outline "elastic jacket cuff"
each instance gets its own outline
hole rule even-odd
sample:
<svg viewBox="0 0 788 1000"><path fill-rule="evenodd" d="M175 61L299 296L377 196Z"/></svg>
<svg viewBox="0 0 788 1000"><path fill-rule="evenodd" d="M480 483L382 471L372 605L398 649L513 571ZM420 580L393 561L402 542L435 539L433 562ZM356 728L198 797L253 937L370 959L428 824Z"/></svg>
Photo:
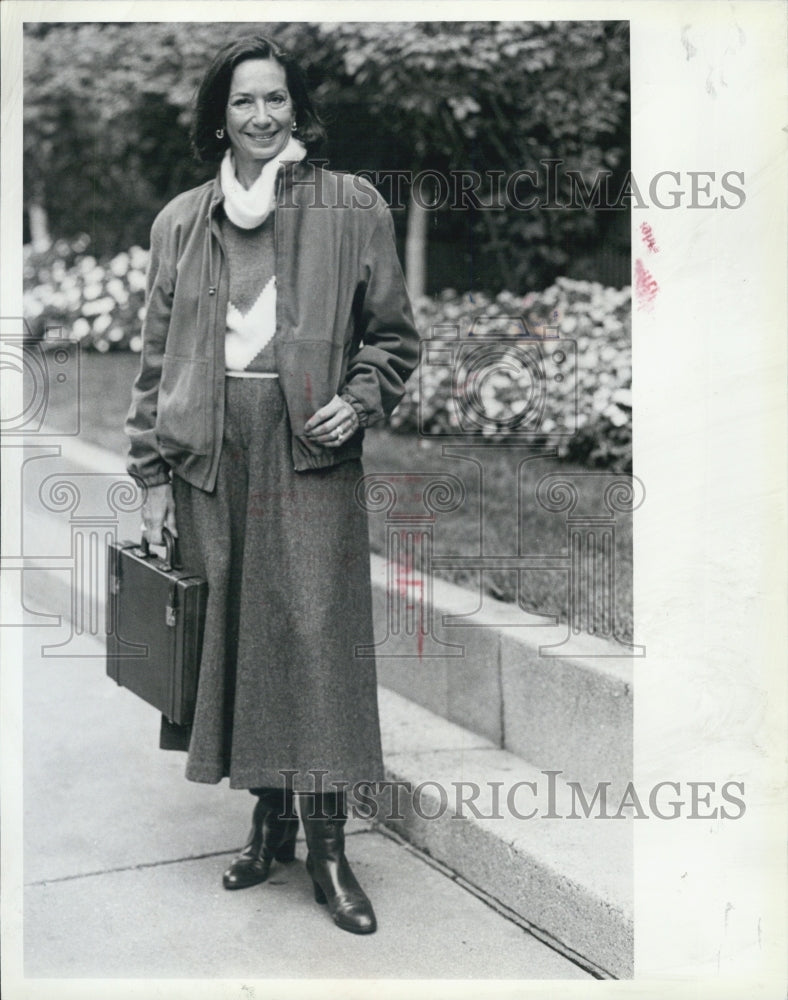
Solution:
<svg viewBox="0 0 788 1000"><path fill-rule="evenodd" d="M369 424L369 413L360 401L347 390L343 390L340 394L340 398L351 405L357 415L359 422L359 427L364 428Z"/></svg>

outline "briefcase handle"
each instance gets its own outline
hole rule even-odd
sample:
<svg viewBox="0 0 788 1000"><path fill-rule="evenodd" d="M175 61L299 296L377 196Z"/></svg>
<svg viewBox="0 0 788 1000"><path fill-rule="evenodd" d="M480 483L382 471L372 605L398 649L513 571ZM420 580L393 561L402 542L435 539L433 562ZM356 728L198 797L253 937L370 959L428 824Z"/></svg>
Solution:
<svg viewBox="0 0 788 1000"><path fill-rule="evenodd" d="M177 539L167 527L162 527L162 535L166 550L166 559L162 569L167 572L181 568L181 564ZM143 558L149 558L151 554L150 549L150 544L146 535L143 530L140 546L141 554Z"/></svg>

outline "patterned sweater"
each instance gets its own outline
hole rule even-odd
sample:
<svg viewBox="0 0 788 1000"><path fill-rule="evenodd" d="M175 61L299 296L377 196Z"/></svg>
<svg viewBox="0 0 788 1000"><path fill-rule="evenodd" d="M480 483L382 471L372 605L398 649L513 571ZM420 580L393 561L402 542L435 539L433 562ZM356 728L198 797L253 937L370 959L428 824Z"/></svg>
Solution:
<svg viewBox="0 0 788 1000"><path fill-rule="evenodd" d="M229 298L225 347L225 365L227 371L276 372L273 342L276 324L276 293L274 235L274 211L261 225L253 229L241 229L224 216L221 225L229 270Z"/></svg>

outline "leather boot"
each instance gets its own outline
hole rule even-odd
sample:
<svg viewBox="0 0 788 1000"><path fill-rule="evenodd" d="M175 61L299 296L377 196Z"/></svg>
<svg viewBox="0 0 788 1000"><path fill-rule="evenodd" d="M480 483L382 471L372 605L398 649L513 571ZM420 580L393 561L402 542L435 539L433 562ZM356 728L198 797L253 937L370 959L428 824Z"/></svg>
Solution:
<svg viewBox="0 0 788 1000"><path fill-rule="evenodd" d="M308 848L306 868L312 879L316 903L327 905L333 920L341 929L358 934L374 933L377 926L372 905L357 881L346 859L344 830L346 819L343 797L332 795L310 796L307 808L302 808L301 812Z"/></svg>
<svg viewBox="0 0 788 1000"><path fill-rule="evenodd" d="M222 877L224 888L229 890L240 889L259 884L266 880L273 860L290 863L295 857L295 845L298 829L298 818L292 812L292 797L288 801L282 789L254 789L258 799L253 812L252 828L246 844L241 853L231 864Z"/></svg>

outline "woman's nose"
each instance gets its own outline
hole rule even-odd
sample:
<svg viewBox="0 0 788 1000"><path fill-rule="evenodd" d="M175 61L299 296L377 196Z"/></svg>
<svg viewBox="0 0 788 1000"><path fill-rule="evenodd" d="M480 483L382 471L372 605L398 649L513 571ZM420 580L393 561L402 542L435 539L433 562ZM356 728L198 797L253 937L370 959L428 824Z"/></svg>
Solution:
<svg viewBox="0 0 788 1000"><path fill-rule="evenodd" d="M266 103L263 99L255 103L254 112L254 121L262 123L268 122L270 118Z"/></svg>

